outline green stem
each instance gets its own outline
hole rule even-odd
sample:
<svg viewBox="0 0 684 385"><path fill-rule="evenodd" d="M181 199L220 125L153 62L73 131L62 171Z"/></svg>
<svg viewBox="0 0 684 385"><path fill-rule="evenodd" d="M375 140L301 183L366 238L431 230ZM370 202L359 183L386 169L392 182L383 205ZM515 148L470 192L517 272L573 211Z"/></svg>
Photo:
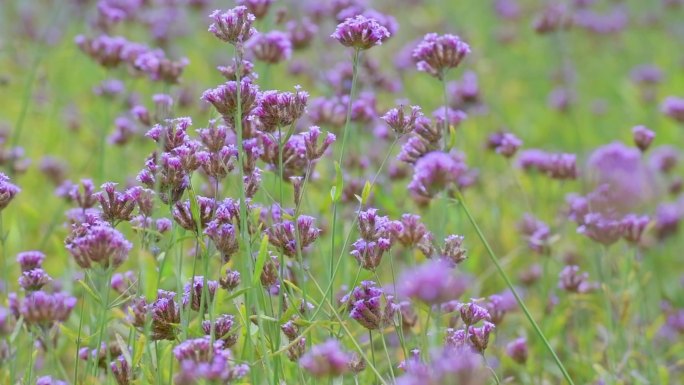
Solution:
<svg viewBox="0 0 684 385"><path fill-rule="evenodd" d="M571 385L575 385L562 362L557 355L547 339L532 316L527 307L515 288L507 274L503 269L499 261L478 225L472 216L464 199L461 192L457 188L456 193L457 197L461 204L466 215L481 241L485 247L492 262L495 266L498 272L505 282L507 286L512 293L535 332L541 340L552 357L565 379Z"/></svg>

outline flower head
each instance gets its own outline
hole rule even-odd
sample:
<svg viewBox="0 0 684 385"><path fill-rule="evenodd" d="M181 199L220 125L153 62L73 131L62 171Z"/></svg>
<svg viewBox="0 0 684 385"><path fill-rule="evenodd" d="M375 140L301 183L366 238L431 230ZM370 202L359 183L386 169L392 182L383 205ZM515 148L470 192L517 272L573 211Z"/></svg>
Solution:
<svg viewBox="0 0 684 385"><path fill-rule="evenodd" d="M127 258L132 245L121 233L105 222L97 222L92 224L86 223L75 226L71 233L65 242L66 247L70 254L74 257L77 264L83 268L91 268L94 264L98 264L105 268L111 266L115 268L121 265Z"/></svg>
<svg viewBox="0 0 684 385"><path fill-rule="evenodd" d="M439 260L431 260L413 269L406 271L398 281L399 285L398 289L401 294L408 297L414 298L429 304L438 304L456 299L465 292L468 283L462 278L456 277L453 273L453 269L446 262Z"/></svg>
<svg viewBox="0 0 684 385"><path fill-rule="evenodd" d="M367 329L372 330L381 328L393 323L393 317L399 306L393 302L393 296L385 294L383 290L377 286L375 282L371 281L363 281L360 286L354 288L353 291L342 298L341 302L346 304L350 312L350 316Z"/></svg>
<svg viewBox="0 0 684 385"><path fill-rule="evenodd" d="M338 341L331 339L323 343L312 347L310 351L303 355L299 361L300 366L313 376L318 378L325 377L336 377L347 372L349 369L348 365L351 360L351 355L343 351Z"/></svg>
<svg viewBox="0 0 684 385"><path fill-rule="evenodd" d="M248 49L257 60L272 64L276 64L280 62L289 60L292 53L292 44L287 34L283 32L274 30L267 33L258 34L251 39L247 44Z"/></svg>
<svg viewBox="0 0 684 385"><path fill-rule="evenodd" d="M331 37L339 41L342 45L360 50L366 50L382 43L390 37L389 31L375 20L358 14L357 16L347 19L338 25Z"/></svg>
<svg viewBox="0 0 684 385"><path fill-rule="evenodd" d="M441 35L434 33L430 33L425 35L422 41L414 50L412 55L417 64L418 71L426 72L441 80L446 70L457 67L470 51L469 45L463 41L458 36L449 34Z"/></svg>
<svg viewBox="0 0 684 385"><path fill-rule="evenodd" d="M21 190L20 188L10 182L10 179L4 174L0 172L0 211L7 207L14 198Z"/></svg>
<svg viewBox="0 0 684 385"><path fill-rule="evenodd" d="M456 183L460 177L464 174L467 169L463 161L449 154L442 152L436 151L428 153L419 159L415 165L413 178L408 187L410 191L418 195L428 197L432 197L450 185Z"/></svg>
<svg viewBox="0 0 684 385"><path fill-rule="evenodd" d="M209 31L219 39L234 45L241 45L256 33L256 29L251 26L255 20L255 16L251 14L245 6L238 6L224 12L216 10L208 16L213 19L213 23L209 26Z"/></svg>

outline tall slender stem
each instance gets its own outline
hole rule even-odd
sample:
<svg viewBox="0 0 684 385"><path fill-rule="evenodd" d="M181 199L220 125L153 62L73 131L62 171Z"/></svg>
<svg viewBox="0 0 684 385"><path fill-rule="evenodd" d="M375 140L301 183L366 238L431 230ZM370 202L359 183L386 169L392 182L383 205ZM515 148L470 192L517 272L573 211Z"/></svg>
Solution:
<svg viewBox="0 0 684 385"><path fill-rule="evenodd" d="M478 236L485 247L492 262L510 290L524 313L526 318L533 328L535 332L541 340L557 365L566 381L571 385L575 385L562 362L559 358L536 322L533 318L527 307L515 288L507 274L504 270L477 223L472 216L465 201L461 192L457 188L456 193L457 197L463 209L471 224L474 228Z"/></svg>

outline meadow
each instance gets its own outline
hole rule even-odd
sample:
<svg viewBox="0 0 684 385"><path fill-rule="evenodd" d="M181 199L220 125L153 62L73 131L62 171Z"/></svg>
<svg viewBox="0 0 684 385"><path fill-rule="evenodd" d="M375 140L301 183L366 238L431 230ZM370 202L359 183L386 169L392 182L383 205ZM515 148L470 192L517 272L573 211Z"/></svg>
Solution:
<svg viewBox="0 0 684 385"><path fill-rule="evenodd" d="M684 218L684 0L5 0L0 11L0 384L375 384L392 385L571 384L684 384L684 241L679 224Z"/></svg>

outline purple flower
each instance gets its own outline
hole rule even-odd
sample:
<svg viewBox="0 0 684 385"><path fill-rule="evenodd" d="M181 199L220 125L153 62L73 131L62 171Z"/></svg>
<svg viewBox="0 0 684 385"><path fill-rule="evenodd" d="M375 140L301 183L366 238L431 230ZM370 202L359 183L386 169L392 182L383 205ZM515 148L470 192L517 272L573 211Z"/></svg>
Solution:
<svg viewBox="0 0 684 385"><path fill-rule="evenodd" d="M182 299L184 307L189 305L192 310L199 311L202 307L202 302L204 302L203 310L207 313L209 305L210 307L218 286L218 282L216 281L206 280L208 298L205 298L204 291L205 279L201 276L195 276L191 283L185 284L184 289L183 297Z"/></svg>
<svg viewBox="0 0 684 385"><path fill-rule="evenodd" d="M567 179L577 179L576 155L563 153L548 153L544 151L536 149L522 151L518 158L518 163L524 170L535 169L546 174L551 178L560 180Z"/></svg>
<svg viewBox="0 0 684 385"><path fill-rule="evenodd" d="M336 377L345 373L349 370L349 363L351 360L351 356L342 350L340 344L337 340L331 339L323 343L312 347L310 351L305 354L299 361L300 366L313 376L318 378L327 377Z"/></svg>
<svg viewBox="0 0 684 385"><path fill-rule="evenodd" d="M647 216L638 216L635 214L629 214L622 218L620 225L620 229L622 237L628 242L634 244L639 244L643 233L650 222L650 218Z"/></svg>
<svg viewBox="0 0 684 385"><path fill-rule="evenodd" d="M502 155L507 158L512 157L522 145L524 143L512 133L498 133L491 136L488 141L488 146L494 149L497 153Z"/></svg>
<svg viewBox="0 0 684 385"><path fill-rule="evenodd" d="M649 163L652 169L656 170L665 174L669 173L671 171L676 167L679 160L680 154L678 150L674 146L664 145L655 148L651 152L649 159Z"/></svg>
<svg viewBox="0 0 684 385"><path fill-rule="evenodd" d="M309 19L305 18L300 21L292 20L286 23L286 27L289 39L291 42L294 49L303 49L309 46L312 40L315 36L318 30L318 26Z"/></svg>
<svg viewBox="0 0 684 385"><path fill-rule="evenodd" d="M75 298L61 292L53 293L47 293L43 291L36 291L27 295L21 302L18 309L26 324L31 325L35 325L46 329L57 323L65 322L68 318L77 301Z"/></svg>
<svg viewBox="0 0 684 385"><path fill-rule="evenodd" d="M199 218L195 218L192 212L191 203L188 199L184 202L176 202L172 210L173 218L181 227L189 231L193 231L197 232L206 227L208 222L211 221L217 203L211 198L199 196L196 197L199 215Z"/></svg>
<svg viewBox="0 0 684 385"><path fill-rule="evenodd" d="M98 264L105 268L112 266L115 268L121 265L127 259L128 254L132 247L132 244L126 240L122 234L105 222L98 222L93 224L85 223L74 227L71 234L65 241L66 248L75 259L76 263L83 268L91 268L94 264Z"/></svg>
<svg viewBox="0 0 684 385"><path fill-rule="evenodd" d="M222 13L220 10L216 10L208 16L213 19L213 23L209 26L209 31L219 39L234 45L241 45L256 33L256 29L251 26L255 20L255 16L249 13L245 6L238 6Z"/></svg>
<svg viewBox="0 0 684 385"><path fill-rule="evenodd" d="M145 135L147 137L153 140L157 143L162 144L164 151L169 152L185 144L190 140L186 130L192 125L192 119L188 117L183 117L179 118L166 120L164 123L153 126Z"/></svg>
<svg viewBox="0 0 684 385"><path fill-rule="evenodd" d="M264 17L267 13L270 7L274 0L238 0L237 3L238 5L247 7L248 11L256 17L256 19L260 19Z"/></svg>
<svg viewBox="0 0 684 385"><path fill-rule="evenodd" d="M20 286L27 291L36 291L41 289L45 285L49 283L53 279L41 268L36 268L31 270L23 272L18 281Z"/></svg>
<svg viewBox="0 0 684 385"><path fill-rule="evenodd" d="M632 128L633 138L635 145L643 152L645 152L651 144L655 137L655 133L644 126L636 126Z"/></svg>
<svg viewBox="0 0 684 385"><path fill-rule="evenodd" d="M494 324L490 322L485 321L482 327L469 328L469 340L472 347L477 351L481 353L485 351L488 345L491 332L496 328Z"/></svg>
<svg viewBox="0 0 684 385"><path fill-rule="evenodd" d="M455 235L453 234L446 237L444 241L444 245L440 252L440 258L448 263L452 266L454 266L462 262L467 258L466 251L462 246L463 241L464 237L460 235Z"/></svg>
<svg viewBox="0 0 684 385"><path fill-rule="evenodd" d="M670 96L665 99L661 105L661 111L666 115L680 123L684 123L684 98Z"/></svg>
<svg viewBox="0 0 684 385"><path fill-rule="evenodd" d="M303 138L306 151L306 157L309 162L315 161L321 158L332 143L336 140L336 136L333 134L328 132L324 140L319 144L318 140L321 134L321 129L317 126L310 126L308 131L300 134Z"/></svg>
<svg viewBox="0 0 684 385"><path fill-rule="evenodd" d="M241 281L240 273L231 269L227 269L224 275L221 276L219 280L219 284L222 288L226 290L231 291L238 287Z"/></svg>
<svg viewBox="0 0 684 385"><path fill-rule="evenodd" d="M442 152L437 151L428 153L419 159L415 165L413 178L408 187L411 192L424 197L432 197L452 184L456 183L459 177L463 175L467 169L463 161L450 154Z"/></svg>
<svg viewBox="0 0 684 385"><path fill-rule="evenodd" d="M301 91L301 87L295 86L296 92L294 93L289 92L265 91L262 94L260 106L254 111L254 115L259 118L265 132L271 132L276 131L280 128L292 125L301 117L305 110L308 99L308 93Z"/></svg>
<svg viewBox="0 0 684 385"><path fill-rule="evenodd" d="M243 377L248 373L249 369L246 365L241 364L237 365L233 364L234 359L230 350L224 346L223 341L217 341L212 345L209 335L205 337L187 340L179 344L173 349L173 353L180 365L180 369L175 378L176 385L185 385L196 384L199 380L204 379L210 382L230 383Z"/></svg>
<svg viewBox="0 0 684 385"><path fill-rule="evenodd" d="M488 383L490 375L487 369L482 363L482 359L470 349L464 348L460 346L456 347L447 346L433 354L428 364L423 363L419 355L419 351L413 351L414 355L402 363L400 366L406 373L397 379L396 385L453 384L483 385Z"/></svg>
<svg viewBox="0 0 684 385"><path fill-rule="evenodd" d="M131 370L130 366L128 362L123 355L119 355L114 361L110 363L110 369L118 385L130 385L133 381L133 374Z"/></svg>
<svg viewBox="0 0 684 385"><path fill-rule="evenodd" d="M528 355L528 347L526 338L522 337L512 341L506 345L506 352L509 357L514 361L519 364L523 364L527 361Z"/></svg>
<svg viewBox="0 0 684 385"><path fill-rule="evenodd" d="M383 26L379 24L376 20L368 18L362 15L358 15L352 18L348 18L343 22L338 25L335 31L331 36L343 45L347 47L351 47L357 50L366 50L381 44L390 37L390 32Z"/></svg>
<svg viewBox="0 0 684 385"><path fill-rule="evenodd" d="M465 325L470 326L474 325L483 320L490 321L490 315L487 309L478 305L472 301L468 303L464 303L459 305L458 309L460 313L460 316Z"/></svg>
<svg viewBox="0 0 684 385"><path fill-rule="evenodd" d="M595 212L585 215L583 223L577 228L577 232L585 235L595 241L605 245L610 245L618 241L622 234L621 222L599 213Z"/></svg>
<svg viewBox="0 0 684 385"><path fill-rule="evenodd" d="M115 223L119 221L129 221L132 217L132 213L142 192L142 188L137 186L129 189L123 192L116 191L116 183L109 182L101 186L102 191L93 195L99 200L102 210L102 217L106 220Z"/></svg>
<svg viewBox="0 0 684 385"><path fill-rule="evenodd" d="M213 89L206 90L202 95L202 99L212 104L219 113L223 116L224 120L232 123L238 106L237 94L238 92L238 83L235 81L230 81ZM240 83L239 89L240 97L240 102L242 116L247 116L259 103L260 95L258 86L254 85L249 78L243 78Z"/></svg>
<svg viewBox="0 0 684 385"><path fill-rule="evenodd" d="M45 259L45 254L39 251L26 251L18 254L16 259L20 266L22 272L26 272L38 268L42 268L42 263Z"/></svg>
<svg viewBox="0 0 684 385"><path fill-rule="evenodd" d="M276 64L280 62L289 60L292 52L292 44L287 34L283 32L274 30L267 33L259 34L255 35L247 44L249 50L256 59L270 64Z"/></svg>
<svg viewBox="0 0 684 385"><path fill-rule="evenodd" d="M378 329L394 323L393 317L399 306L394 303L393 296L385 294L383 290L373 281L363 281L360 286L355 287L351 292L341 299L342 303L346 304L350 312L350 317L354 319L367 329L372 330Z"/></svg>
<svg viewBox="0 0 684 385"><path fill-rule="evenodd" d="M653 65L646 64L635 67L630 74L631 78L635 83L642 84L657 84L661 82L663 75L661 70L657 66Z"/></svg>
<svg viewBox="0 0 684 385"><path fill-rule="evenodd" d="M451 267L446 262L439 260L431 260L415 268L405 271L398 281L398 290L402 295L422 301L429 304L438 304L457 299L464 293L467 287L467 282L462 278L455 276Z"/></svg>
<svg viewBox="0 0 684 385"><path fill-rule="evenodd" d="M413 214L403 214L399 222L399 227L397 227L394 236L404 247L413 247L419 244L423 239L427 238L428 240L433 237L425 225L421 221L421 217Z"/></svg>
<svg viewBox="0 0 684 385"><path fill-rule="evenodd" d="M208 223L204 231L204 232L212 241L217 249L221 254L223 263L226 263L230 260L231 256L235 254L239 249L239 244L236 235L236 229L232 224L222 223L217 220L215 220Z"/></svg>
<svg viewBox="0 0 684 385"><path fill-rule="evenodd" d="M470 49L469 45L461 40L458 36L449 34L441 35L434 33L430 33L425 35L422 41L414 50L412 55L417 64L418 71L426 72L435 77L442 80L446 71L459 65L466 55L470 53Z"/></svg>
<svg viewBox="0 0 684 385"><path fill-rule="evenodd" d="M211 335L212 329L216 340L220 340L224 341L226 347L231 347L237 342L238 336L236 333L231 333L234 325L234 317L231 315L222 315L215 318L213 325L210 320L202 321L202 329L205 335Z"/></svg>
<svg viewBox="0 0 684 385"><path fill-rule="evenodd" d="M566 291L576 293L586 293L595 290L598 286L598 284L589 282L589 276L587 272L580 273L579 266L573 265L568 265L563 268L559 275L559 280L558 287Z"/></svg>
<svg viewBox="0 0 684 385"><path fill-rule="evenodd" d="M405 107L402 105L391 109L384 115L380 118L398 135L404 135L414 130L417 119L423 116L420 106L410 106L410 113L408 117L404 111Z"/></svg>
<svg viewBox="0 0 684 385"><path fill-rule="evenodd" d="M158 290L157 295L157 299L152 303L148 307L152 317L151 329L152 331L151 340L175 340L177 333L177 328L181 322L179 309L174 299L177 293L162 290Z"/></svg>
<svg viewBox="0 0 684 385"><path fill-rule="evenodd" d="M21 190L20 188L10 182L10 179L4 174L0 172L0 212L5 209L14 198Z"/></svg>
<svg viewBox="0 0 684 385"><path fill-rule="evenodd" d="M64 381L56 379L50 376L41 376L43 377L39 377L36 381L36 385L68 385L68 383Z"/></svg>
<svg viewBox="0 0 684 385"><path fill-rule="evenodd" d="M317 239L321 231L315 227L315 218L308 216L302 215L297 218L297 231L295 231L295 224L291 221L285 221L273 224L266 232L269 237L269 243L278 248L287 256L292 257L296 256L298 252L303 250ZM299 236L297 240L297 232Z"/></svg>

